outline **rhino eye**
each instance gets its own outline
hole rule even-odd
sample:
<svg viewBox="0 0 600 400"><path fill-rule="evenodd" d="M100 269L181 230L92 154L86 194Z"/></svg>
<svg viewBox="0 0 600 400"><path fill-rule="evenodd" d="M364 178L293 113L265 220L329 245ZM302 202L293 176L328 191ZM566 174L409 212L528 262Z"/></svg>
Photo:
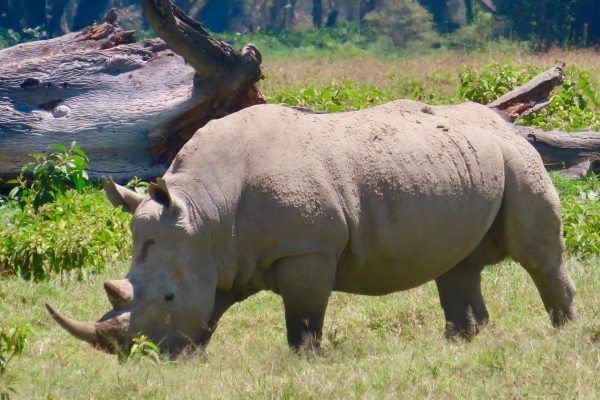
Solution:
<svg viewBox="0 0 600 400"><path fill-rule="evenodd" d="M174 294L172 293L168 293L170 294L165 295L164 300L170 302L168 301L172 301L174 298Z"/></svg>

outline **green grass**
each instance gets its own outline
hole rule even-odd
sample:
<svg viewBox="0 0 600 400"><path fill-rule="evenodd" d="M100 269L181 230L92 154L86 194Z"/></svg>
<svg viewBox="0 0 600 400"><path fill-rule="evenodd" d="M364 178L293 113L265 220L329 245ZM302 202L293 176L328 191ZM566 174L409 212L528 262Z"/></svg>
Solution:
<svg viewBox="0 0 600 400"><path fill-rule="evenodd" d="M204 357L193 355L172 362L162 361L156 365L146 358L138 362L119 363L116 358L93 350L61 330L46 314L43 303L49 301L71 315L92 320L109 307L100 284L105 278L124 275L126 264L116 264L86 281L60 282L56 277L46 282L25 282L13 277L5 278L0 289L0 319L6 323L29 323L34 331L22 356L13 360L10 370L17 378L14 384L19 398L291 398L522 398L596 398L600 393L599 369L600 349L600 258L589 258L585 261L569 260L570 269L578 285L577 303L580 321L558 330L552 328L533 284L522 268L509 262L487 269L483 278L483 290L491 316L491 323L471 342L448 342L442 338L443 317L434 285L429 284L410 291L382 297L367 297L338 294L333 296L326 319L324 353L321 357L293 354L286 346L281 300L273 294L262 293L233 308L223 319Z"/></svg>

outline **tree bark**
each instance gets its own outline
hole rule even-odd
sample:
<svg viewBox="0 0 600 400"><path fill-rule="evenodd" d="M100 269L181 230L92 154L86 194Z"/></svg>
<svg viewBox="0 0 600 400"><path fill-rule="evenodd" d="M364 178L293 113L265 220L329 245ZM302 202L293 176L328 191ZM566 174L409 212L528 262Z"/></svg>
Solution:
<svg viewBox="0 0 600 400"><path fill-rule="evenodd" d="M571 133L556 131L547 132L534 128L523 126L516 126L517 131L530 142L533 146L540 154L544 163L548 169L555 170L565 170L577 165L581 166L587 163L591 163L590 168L595 166L594 162L600 160L600 132L593 132Z"/></svg>
<svg viewBox="0 0 600 400"><path fill-rule="evenodd" d="M157 39L134 43L134 33L119 30L114 14L101 24L51 40L26 43L0 51L0 176L7 178L17 175L32 153L45 152L52 143L67 144L75 139L90 157L90 175L94 178L111 174L116 180L127 180L134 176L146 179L161 175L174 156L196 130L211 120L265 101L255 85L262 78L260 53L251 45L239 51L213 38L196 22L188 18L168 1L144 0L143 4L150 21L181 56L175 53L163 40Z"/></svg>

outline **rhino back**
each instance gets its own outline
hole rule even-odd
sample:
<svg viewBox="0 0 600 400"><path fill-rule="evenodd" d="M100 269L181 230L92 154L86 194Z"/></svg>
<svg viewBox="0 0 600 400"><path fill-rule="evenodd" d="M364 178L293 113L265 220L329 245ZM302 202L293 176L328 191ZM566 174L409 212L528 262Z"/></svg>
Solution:
<svg viewBox="0 0 600 400"><path fill-rule="evenodd" d="M495 123L501 125L492 115L473 105L425 108L422 103L401 101L359 112L321 115L304 113L277 106L259 106L250 108L214 124L190 150L204 173L210 169L210 179L220 186L219 195L230 203L239 269L236 273L238 284L268 285L262 273L278 258L315 252L333 253L339 260L335 289L354 293L379 294L414 287L440 275L464 258L476 247L492 224L501 204L504 185L504 163L501 147L489 131Z"/></svg>

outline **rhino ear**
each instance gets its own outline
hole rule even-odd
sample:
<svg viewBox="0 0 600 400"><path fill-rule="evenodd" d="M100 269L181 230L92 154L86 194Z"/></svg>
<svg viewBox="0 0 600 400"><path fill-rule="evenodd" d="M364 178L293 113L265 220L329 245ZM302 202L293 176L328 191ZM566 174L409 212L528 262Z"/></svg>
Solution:
<svg viewBox="0 0 600 400"><path fill-rule="evenodd" d="M103 177L102 182L103 188L112 204L116 207L122 207L126 211L133 213L145 197L131 190L117 184L109 177Z"/></svg>
<svg viewBox="0 0 600 400"><path fill-rule="evenodd" d="M183 207L181 203L177 198L172 195L167 186L166 181L162 178L157 178L156 183L152 183L149 188L148 192L151 198L158 203L164 206L172 215L177 216L181 215L183 211Z"/></svg>

